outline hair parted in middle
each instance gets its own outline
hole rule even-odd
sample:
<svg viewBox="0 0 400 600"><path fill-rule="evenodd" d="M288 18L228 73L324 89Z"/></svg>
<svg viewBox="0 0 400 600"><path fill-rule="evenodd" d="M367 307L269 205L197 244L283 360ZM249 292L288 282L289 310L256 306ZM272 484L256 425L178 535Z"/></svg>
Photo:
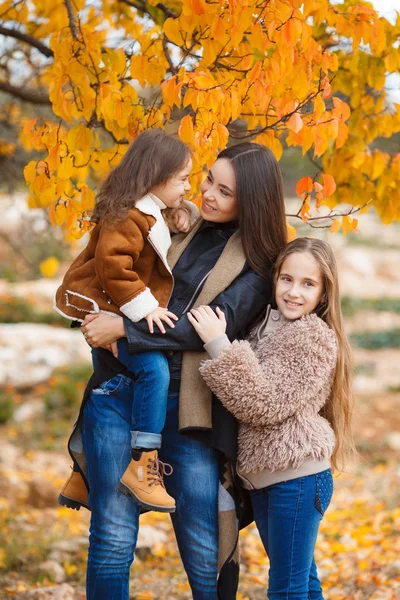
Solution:
<svg viewBox="0 0 400 600"><path fill-rule="evenodd" d="M242 243L246 258L251 268L264 277L271 273L271 266L274 262L287 241L287 232L282 180L281 174L276 158L270 149L265 146L255 143L244 142L227 148L218 155L217 159L229 159L235 174L236 186L236 199L238 204L239 214L238 220Z"/></svg>
<svg viewBox="0 0 400 600"><path fill-rule="evenodd" d="M275 287L284 261L292 254L308 252L314 257L320 269L323 281L323 291L321 300L314 312L336 333L338 350L336 366L330 398L320 413L330 422L335 433L336 439L336 445L332 458L332 465L339 470L357 454L353 439L352 428L353 397L351 390L352 368L352 352L344 328L340 296L337 264L333 251L329 244L321 240L312 238L297 238L286 245L280 254L275 265L274 281Z"/></svg>
<svg viewBox="0 0 400 600"><path fill-rule="evenodd" d="M110 172L96 197L96 204L92 214L91 221L95 223L105 223L115 226L126 217L130 209L134 208L136 202L150 192L153 187L165 183L185 166L191 156L189 148L179 139L166 134L162 129L148 129L141 133L128 148L120 163Z"/></svg>

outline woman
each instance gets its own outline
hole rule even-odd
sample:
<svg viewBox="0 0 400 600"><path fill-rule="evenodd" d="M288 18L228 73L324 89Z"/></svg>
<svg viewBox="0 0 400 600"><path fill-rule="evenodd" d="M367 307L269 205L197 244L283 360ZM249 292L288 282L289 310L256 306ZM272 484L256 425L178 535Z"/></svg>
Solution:
<svg viewBox="0 0 400 600"><path fill-rule="evenodd" d="M277 163L270 150L261 145L244 143L222 151L202 186L201 218L188 235L179 234L175 236L168 258L175 282L168 308L180 318L173 328L152 334L140 323L132 324L129 320L102 315L83 325L82 330L92 347L106 346L123 336L127 336L130 353L161 349L168 354L171 379L168 401L168 411L160 458L176 469L165 481L168 493L175 497L177 507L172 519L183 563L189 578L194 600L235 599L238 575L236 508L232 496L231 471L225 459L236 460L236 422L211 394L198 372L201 360L206 357L201 341L185 315L190 309L201 304L219 307L228 317L227 335L231 339L242 337L270 299L272 287L271 265L286 242L286 228L281 177ZM131 381L118 361L105 350L86 391L78 423L71 437L69 446L76 470L86 479L90 489L89 504L92 511L87 579L87 600L128 600L129 572L137 537L139 512L138 505L118 491L119 475L130 461L130 445ZM72 480L64 489L61 498L65 504L73 498ZM151 465L155 484L163 464ZM218 528L222 533L218 541Z"/></svg>

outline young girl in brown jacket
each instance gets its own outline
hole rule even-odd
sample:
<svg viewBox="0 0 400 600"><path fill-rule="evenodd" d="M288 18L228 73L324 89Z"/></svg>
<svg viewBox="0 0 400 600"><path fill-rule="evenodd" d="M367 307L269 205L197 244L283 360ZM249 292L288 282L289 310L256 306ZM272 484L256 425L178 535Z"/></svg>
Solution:
<svg viewBox="0 0 400 600"><path fill-rule="evenodd" d="M250 492L256 524L270 561L268 599L319 600L323 598L314 558L314 551L320 521L330 502L333 489L331 467L340 468L353 450L351 431L350 350L343 329L336 263L330 246L321 240L302 238L289 243L278 258L275 271L275 309L269 306L263 319L252 331L246 341L230 341L225 334L226 326L225 316L218 309L216 314L208 307L193 308L188 318L203 341L211 359L204 362L200 369L203 378L222 403L239 421L238 473L244 485Z"/></svg>
<svg viewBox="0 0 400 600"><path fill-rule="evenodd" d="M68 318L82 322L86 315L104 313L116 316L124 315L135 323L146 318L151 334L155 323L164 334L164 322L172 328L177 317L167 309L173 286L173 277L167 261L167 253L171 243L170 230L186 232L199 214L194 204L183 201L183 197L190 189L188 179L192 166L190 151L184 143L157 128L141 133L130 146L119 165L111 171L97 196L92 222L96 223L87 246L72 264L56 294L55 309ZM146 509L168 512L175 512L175 501L166 491L163 485L163 474L168 472L168 466L159 462L157 452L161 445L161 434L165 421L168 389L170 380L167 357L161 352L129 354L126 339L118 341L118 358L135 378L135 400L133 404L131 430L132 460L121 477L121 491L132 496L134 500ZM109 390L106 382L92 393L109 394L116 390ZM100 349L93 349L92 354L95 363ZM66 497L62 503L74 507Z"/></svg>

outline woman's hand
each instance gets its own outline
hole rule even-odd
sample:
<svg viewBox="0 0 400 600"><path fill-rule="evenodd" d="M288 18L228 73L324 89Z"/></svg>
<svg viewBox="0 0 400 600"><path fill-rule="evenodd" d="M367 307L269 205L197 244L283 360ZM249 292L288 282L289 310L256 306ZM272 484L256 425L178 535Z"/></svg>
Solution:
<svg viewBox="0 0 400 600"><path fill-rule="evenodd" d="M85 319L81 327L81 330L89 344L94 348L112 346L114 356L115 354L116 344L113 344L120 338L126 336L122 317L114 317L103 314L97 315L88 315Z"/></svg>
<svg viewBox="0 0 400 600"><path fill-rule="evenodd" d="M224 313L217 307L215 312L208 306L202 306L191 310L187 315L188 319L195 329L197 333L204 343L207 343L220 336L225 334L227 325Z"/></svg>

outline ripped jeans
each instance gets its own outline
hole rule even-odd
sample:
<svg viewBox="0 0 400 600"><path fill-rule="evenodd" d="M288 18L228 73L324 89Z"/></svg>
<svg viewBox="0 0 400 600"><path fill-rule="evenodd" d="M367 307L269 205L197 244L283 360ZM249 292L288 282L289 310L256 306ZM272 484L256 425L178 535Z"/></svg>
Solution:
<svg viewBox="0 0 400 600"><path fill-rule="evenodd" d="M314 551L319 527L322 517L329 505L333 490L333 481L331 471L327 470L320 473L282 482L257 490L250 491L255 521L270 562L268 596L268 600L324 600L314 558Z"/></svg>

